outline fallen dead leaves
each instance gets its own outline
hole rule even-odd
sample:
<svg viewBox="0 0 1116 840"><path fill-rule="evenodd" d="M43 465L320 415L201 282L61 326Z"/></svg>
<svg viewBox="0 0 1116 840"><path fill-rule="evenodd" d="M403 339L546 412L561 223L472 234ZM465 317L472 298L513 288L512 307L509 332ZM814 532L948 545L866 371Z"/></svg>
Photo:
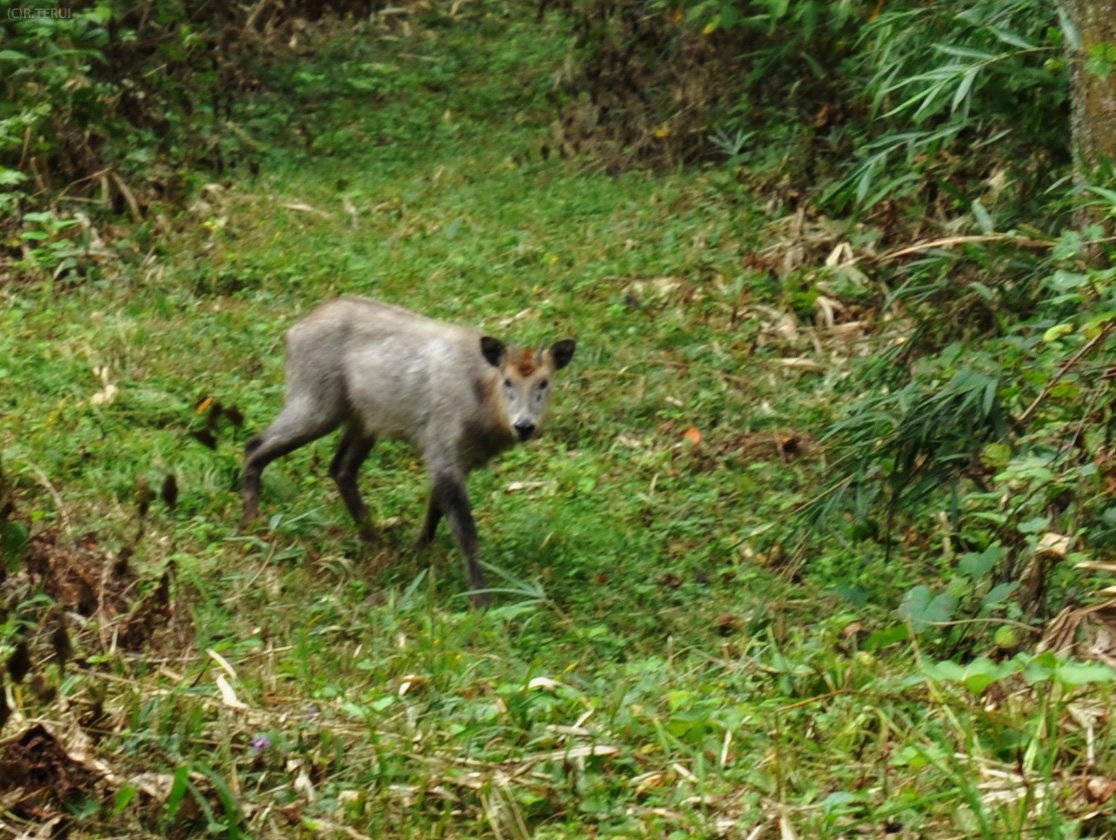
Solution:
<svg viewBox="0 0 1116 840"><path fill-rule="evenodd" d="M0 812L35 825L36 835L0 823L0 829L20 837L47 836L65 826L80 803L104 801L129 784L141 792L149 786L111 768L109 756L97 757L96 743L126 721L105 711L104 681L120 680L98 663L141 651L150 663L189 655L194 643L191 619L172 599L173 566L153 579L137 570L129 561L136 545L132 542L115 551L102 546L96 533L70 539L57 529L38 532L28 542L22 564L0 579L0 602L18 610L25 630L5 662L7 688L0 695L0 727L11 734L0 742ZM58 685L64 679L73 683L64 696L59 696Z"/></svg>

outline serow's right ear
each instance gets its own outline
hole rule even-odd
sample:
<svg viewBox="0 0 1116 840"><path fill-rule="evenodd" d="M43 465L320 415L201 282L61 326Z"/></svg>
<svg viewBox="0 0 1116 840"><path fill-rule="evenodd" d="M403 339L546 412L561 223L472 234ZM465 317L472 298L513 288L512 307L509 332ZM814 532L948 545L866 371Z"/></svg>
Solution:
<svg viewBox="0 0 1116 840"><path fill-rule="evenodd" d="M550 349L550 353L554 366L555 371L561 369L568 365L572 359L576 346L576 342L571 339L563 339L554 343Z"/></svg>
<svg viewBox="0 0 1116 840"><path fill-rule="evenodd" d="M501 367L506 356L506 348L504 343L498 339L488 335L483 335L480 340L480 345L482 354L487 361L494 367Z"/></svg>

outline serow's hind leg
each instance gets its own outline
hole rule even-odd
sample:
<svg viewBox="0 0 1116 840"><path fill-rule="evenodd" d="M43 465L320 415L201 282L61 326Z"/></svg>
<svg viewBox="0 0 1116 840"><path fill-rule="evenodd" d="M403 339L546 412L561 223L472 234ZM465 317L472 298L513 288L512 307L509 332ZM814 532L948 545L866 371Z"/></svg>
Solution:
<svg viewBox="0 0 1116 840"><path fill-rule="evenodd" d="M330 465L330 473L336 483L343 501L350 514L356 523L363 539L369 542L375 541L376 533L368 509L360 495L357 483L357 476L360 468L375 444L375 438L363 435L351 424L346 428L338 449Z"/></svg>
<svg viewBox="0 0 1116 840"><path fill-rule="evenodd" d="M340 423L340 418L333 414L323 414L312 405L295 403L287 406L265 431L249 441L245 447L245 460L242 483L243 516L245 521L254 519L258 513L262 471L271 462L332 431Z"/></svg>
<svg viewBox="0 0 1116 840"><path fill-rule="evenodd" d="M443 511L440 504L437 492L432 491L424 524L417 538L415 546L416 550L424 549L432 542L438 525L443 516Z"/></svg>

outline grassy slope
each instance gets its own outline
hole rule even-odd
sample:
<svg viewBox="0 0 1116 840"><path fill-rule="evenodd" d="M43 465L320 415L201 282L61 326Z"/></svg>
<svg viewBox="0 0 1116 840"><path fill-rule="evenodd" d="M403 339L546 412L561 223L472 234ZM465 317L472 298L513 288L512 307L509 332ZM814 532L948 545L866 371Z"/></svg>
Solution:
<svg viewBox="0 0 1116 840"><path fill-rule="evenodd" d="M244 122L275 137L259 177L236 179L156 234L150 258L67 289L31 282L3 290L0 341L8 384L0 400L3 464L22 510L66 546L88 531L109 557L132 539L137 476L155 488L172 472L180 490L174 510L156 501L133 560L150 587L173 560L175 608L193 627L137 656L121 653L98 632L72 624L79 652L99 667L69 671L53 707L22 694L27 716L76 717L92 693L106 695L99 754L124 779L145 769L170 782L179 767L194 773L181 807L138 795L113 814L113 798L85 815L89 831L198 833L223 821L262 836L327 835L338 827L370 837L748 836L757 825L808 838L893 830L934 837L1061 824L1057 811L981 801L981 773L1029 748L1028 767L1049 783L1054 759L1039 738L1042 713L984 717L965 697L927 686L903 652L889 664L857 651L847 626L883 616L826 593L835 585L866 584L875 602L891 606L907 586L836 552L814 559L821 572L795 584L765 569L761 534L801 500L822 467L816 448L786 464L775 442L829 416L833 392L827 376L788 370L760 320L779 292L744 266L761 241L764 218L750 197L716 172L607 177L537 154L545 131L546 62L561 51L515 21L488 17L393 40L334 36L319 65L281 72L303 116L288 120L274 101L245 106ZM386 540L376 551L360 547L327 474L330 439L274 464L265 476L265 522L247 536L237 531L241 446L280 406L283 329L318 302L340 293L370 294L531 344L570 333L580 339L576 360L560 382L547 435L473 477L470 488L492 580L506 590L486 615L467 610L460 557L444 530L429 558L407 554L427 492L420 464L404 446L382 444L364 468L363 486ZM220 423L213 452L189 436L206 425L195 406L206 396L240 407L244 429ZM220 675L246 708L221 702Z"/></svg>

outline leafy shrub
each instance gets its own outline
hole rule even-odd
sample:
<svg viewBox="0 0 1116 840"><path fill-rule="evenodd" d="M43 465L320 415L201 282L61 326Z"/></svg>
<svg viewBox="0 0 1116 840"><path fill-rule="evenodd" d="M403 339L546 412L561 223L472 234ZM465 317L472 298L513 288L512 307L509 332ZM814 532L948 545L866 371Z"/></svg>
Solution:
<svg viewBox="0 0 1116 840"><path fill-rule="evenodd" d="M565 93L559 139L569 152L593 152L617 169L632 164L670 165L692 162L725 154L760 153L769 132L785 126L792 145L802 139L807 151L811 126L834 119L848 97L838 92L847 82L843 70L849 42L871 4L749 0L674 4L656 0L627 0L618 4L599 0L563 0L557 4L574 34L573 60L560 82ZM809 154L796 155L796 163L807 162ZM780 157L789 151L784 143L779 149ZM750 142L754 132L761 133L758 142Z"/></svg>
<svg viewBox="0 0 1116 840"><path fill-rule="evenodd" d="M215 4L194 7L179 0L149 0L138 4L106 0L86 9L60 5L36 10L10 3L3 3L0 29L6 48L0 51L3 94L0 98L0 209L18 221L20 211L39 209L59 194L93 196L112 211L142 218L152 200L179 200L185 195L187 169L218 173L251 159L259 145L239 123L248 117L239 94L259 88L259 65L273 55L286 54L296 21L321 17L325 7L315 2L249 7ZM334 4L333 11L369 11L362 4Z"/></svg>
<svg viewBox="0 0 1116 840"><path fill-rule="evenodd" d="M1114 518L1108 501L1115 473L1112 434L1116 415L1106 382L1116 326L1116 270L1090 268L1082 261L1089 239L1072 230L1065 232L1046 258L1032 261L1014 290L991 289L974 278L962 283L964 263L981 262L996 245L970 249L968 260L946 260L952 268L932 290L906 286L891 299L907 306L914 333L864 364L853 379L853 398L825 435L836 456L829 483L804 510L806 524L817 533L845 516L844 538L853 544L867 540L915 546L946 581L955 576L955 552L986 556L990 546L1000 546L992 563L960 575L973 585L952 584L908 592L911 616L936 614L938 621L982 615L988 600L965 601L960 592L986 591L1014 581L1021 587L1014 602L1022 617L1038 615L1088 594L1076 572L1059 561L1112 551ZM964 307L984 307L987 318L974 318Z"/></svg>
<svg viewBox="0 0 1116 840"><path fill-rule="evenodd" d="M6 13L0 22L7 48L0 52L0 71L4 79L4 96L0 98L0 174L6 191L1 198L7 209L13 209L20 191L13 189L30 180L32 189L50 189L54 178L74 180L91 172L97 164L94 135L81 138L72 135L66 126L88 126L101 116L101 97L89 77L93 64L105 62L101 51L109 36L105 25L109 14L104 7L89 10L49 9L59 16L25 16ZM18 12L21 7L11 6L4 11Z"/></svg>
<svg viewBox="0 0 1116 840"><path fill-rule="evenodd" d="M912 206L910 214L947 219L968 209L975 193L1012 199L992 213L1000 229L1049 196L1034 189L1068 163L1068 88L1059 22L1054 4L1027 1L963 3L788 2L779 0L701 0L678 4L654 0L565 0L540 6L559 8L574 36L571 57L560 74L558 141L567 154L591 153L614 171L633 165L675 165L720 157L765 170L775 169L832 210L870 210L886 200ZM895 215L887 203L881 213Z"/></svg>
<svg viewBox="0 0 1116 840"><path fill-rule="evenodd" d="M943 199L947 210L967 209L971 184L978 179L996 179L978 189L999 196L1006 189L1015 200L1011 207L1016 214L1036 198L1033 187L1046 181L1052 171L1069 164L1068 85L1062 53L1062 35L1053 5L1019 0L1008 3L985 1L977 3L893 4L863 25L856 50L865 77L864 94L877 125L858 147L851 170L827 191L826 203L842 205L854 200L861 213L886 198L921 197L920 206ZM1009 228L1011 219L1001 219L997 230Z"/></svg>

